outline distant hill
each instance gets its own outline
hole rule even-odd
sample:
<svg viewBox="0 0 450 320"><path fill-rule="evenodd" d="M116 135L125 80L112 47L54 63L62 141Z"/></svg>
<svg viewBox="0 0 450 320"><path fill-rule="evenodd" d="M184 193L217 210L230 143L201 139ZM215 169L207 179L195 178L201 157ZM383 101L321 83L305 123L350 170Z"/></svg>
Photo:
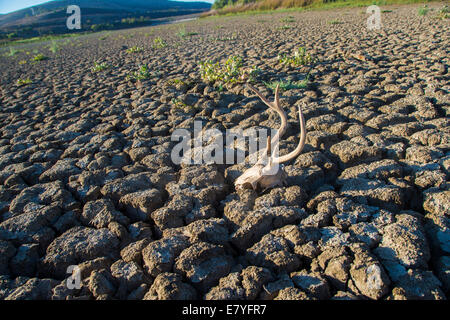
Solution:
<svg viewBox="0 0 450 320"><path fill-rule="evenodd" d="M221 9L227 7L230 9L234 6L238 6L247 8L258 9L275 9L281 7L287 8L290 7L301 7L310 5L315 2L322 2L324 3L337 1L335 0L216 0L213 5L213 9Z"/></svg>
<svg viewBox="0 0 450 320"><path fill-rule="evenodd" d="M8 14L0 15L0 31L5 37L7 34L11 37L22 37L33 36L42 34L63 33L71 32L66 27L66 21L69 16L66 12L68 5L77 5L81 8L82 26L82 30L74 30L81 31L112 29L151 24L156 19L181 15L185 15L199 13L210 10L211 4L199 1L195 2L182 2L167 0L55 0L28 8L19 10Z"/></svg>

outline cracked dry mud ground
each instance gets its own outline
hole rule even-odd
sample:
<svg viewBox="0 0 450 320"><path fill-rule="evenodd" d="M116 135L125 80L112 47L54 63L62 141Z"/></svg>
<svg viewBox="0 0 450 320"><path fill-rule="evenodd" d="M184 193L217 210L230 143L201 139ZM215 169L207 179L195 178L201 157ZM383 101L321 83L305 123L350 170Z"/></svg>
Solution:
<svg viewBox="0 0 450 320"><path fill-rule="evenodd" d="M382 14L383 30L367 32L365 8L299 13L282 13L200 20L186 23L186 30L198 33L183 41L176 35L179 25L163 26L97 34L59 41L62 49L53 55L41 44L31 44L13 57L1 56L0 123L0 299L445 299L450 293L449 150L449 21L417 16L417 6L394 6ZM291 52L302 44L321 61L312 69L309 88L282 91L281 101L288 114L290 126L281 144L281 154L294 149L299 137L297 105L304 102L308 134L304 153L284 167L289 175L288 186L259 194L252 191L234 192L233 179L243 170L242 166L220 165L175 166L170 159L172 131L177 128L192 128L194 119L203 121L204 128L277 127L280 120L240 83L220 93L201 81L197 61L240 55L246 65L262 69L262 80L302 79L302 70L279 66L276 55ZM81 289L68 290L65 282L67 266L79 265L82 279ZM126 80L126 75L148 62L153 77L138 84ZM18 61L30 58L34 49L49 56L48 60L20 65ZM96 73L90 72L94 61L109 63L110 69ZM153 50L152 40L160 35L169 46ZM129 55L125 49L135 45L144 47L144 51ZM177 77L189 85L170 86L166 81ZM28 76L34 83L17 87L17 79ZM292 16L291 29L282 28L285 16ZM173 98L183 102L190 107L175 107ZM338 18L341 24L328 23Z"/></svg>

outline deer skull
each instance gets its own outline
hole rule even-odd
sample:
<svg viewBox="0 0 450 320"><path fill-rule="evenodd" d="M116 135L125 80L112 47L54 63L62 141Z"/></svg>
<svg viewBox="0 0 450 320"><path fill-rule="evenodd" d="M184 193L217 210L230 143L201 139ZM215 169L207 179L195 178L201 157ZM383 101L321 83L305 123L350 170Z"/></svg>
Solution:
<svg viewBox="0 0 450 320"><path fill-rule="evenodd" d="M263 155L254 166L246 170L241 176L236 179L235 184L236 190L243 189L252 189L256 190L260 188L264 190L278 186L285 186L287 175L280 164L295 158L300 154L305 144L306 136L305 122L301 108L299 105L299 115L301 135L299 143L295 150L286 155L279 157L274 155L272 151L272 147L278 151L279 140L286 131L287 123L287 117L285 112L280 105L279 96L279 84L276 88L275 93L275 99L272 103L264 97L257 89L250 85L249 88L256 93L261 100L271 109L277 112L281 119L281 125L277 132L272 139L268 136L266 149L263 150Z"/></svg>

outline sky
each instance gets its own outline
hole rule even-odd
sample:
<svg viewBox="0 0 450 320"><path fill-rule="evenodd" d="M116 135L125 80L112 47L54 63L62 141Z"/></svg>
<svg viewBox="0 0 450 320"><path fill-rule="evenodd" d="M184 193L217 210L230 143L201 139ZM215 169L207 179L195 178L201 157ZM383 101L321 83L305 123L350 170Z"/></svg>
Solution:
<svg viewBox="0 0 450 320"><path fill-rule="evenodd" d="M11 12L32 6L43 3L48 2L48 0L0 0L0 14L8 13ZM215 1L213 0L198 0L201 1L212 3ZM175 0L178 1L192 2L194 0Z"/></svg>

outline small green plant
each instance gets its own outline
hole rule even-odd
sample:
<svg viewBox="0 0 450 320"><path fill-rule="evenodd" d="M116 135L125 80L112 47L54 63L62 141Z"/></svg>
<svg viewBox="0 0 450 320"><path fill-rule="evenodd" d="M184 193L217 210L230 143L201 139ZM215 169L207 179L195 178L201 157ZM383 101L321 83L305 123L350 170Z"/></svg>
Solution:
<svg viewBox="0 0 450 320"><path fill-rule="evenodd" d="M139 80L149 79L151 76L148 65L142 65L139 69L139 70L134 72L130 75L127 76L128 79Z"/></svg>
<svg viewBox="0 0 450 320"><path fill-rule="evenodd" d="M307 53L305 48L303 47L299 47L295 52L293 56L289 56L284 54L279 56L279 62L286 65L297 66L303 66L312 64L316 62L316 58L314 58L311 54Z"/></svg>
<svg viewBox="0 0 450 320"><path fill-rule="evenodd" d="M184 26L178 30L176 34L179 37L183 39L185 39L185 38L193 36L199 34L195 32L187 32Z"/></svg>
<svg viewBox="0 0 450 320"><path fill-rule="evenodd" d="M221 83L219 84L215 87L215 89L218 93L219 91L219 93L224 91L223 83L222 85Z"/></svg>
<svg viewBox="0 0 450 320"><path fill-rule="evenodd" d="M292 28L293 27L288 25L285 25L281 26L277 29L282 30L287 30Z"/></svg>
<svg viewBox="0 0 450 320"><path fill-rule="evenodd" d="M201 76L204 81L218 85L220 89L224 84L241 82L248 81L253 82L260 71L257 67L249 68L244 68L243 65L242 58L237 56L231 56L222 64L218 62L213 63L213 62L208 60L199 63L199 67Z"/></svg>
<svg viewBox="0 0 450 320"><path fill-rule="evenodd" d="M332 25L342 24L344 22L342 22L337 19L332 19L334 20L330 20L328 23Z"/></svg>
<svg viewBox="0 0 450 320"><path fill-rule="evenodd" d="M108 63L102 62L103 63L94 62L94 67L91 68L91 71L94 72L99 72L107 69L111 67L107 64Z"/></svg>
<svg viewBox="0 0 450 320"><path fill-rule="evenodd" d="M60 48L59 48L58 44L54 41L53 40L50 46L49 44L49 49L52 53L56 54Z"/></svg>
<svg viewBox="0 0 450 320"><path fill-rule="evenodd" d="M175 107L183 108L188 107L188 105L179 99L178 98L174 98L170 101L174 104Z"/></svg>
<svg viewBox="0 0 450 320"><path fill-rule="evenodd" d="M232 37L218 37L214 39L217 41L228 41L237 40L238 36L237 38L237 33L234 33L230 36Z"/></svg>
<svg viewBox="0 0 450 320"><path fill-rule="evenodd" d="M270 82L264 82L265 86L270 89L274 91L279 84L280 89L284 91L286 90L295 89L303 89L307 87L309 82L309 76L307 76L304 80L300 81L282 80Z"/></svg>
<svg viewBox="0 0 450 320"><path fill-rule="evenodd" d="M8 54L7 52L7 56L11 56L9 57L15 56L15 53L16 55L19 51L16 49L12 47L10 47L10 50Z"/></svg>
<svg viewBox="0 0 450 320"><path fill-rule="evenodd" d="M436 17L438 19L448 19L450 16L450 10L447 5L443 5L445 6L438 10L438 13Z"/></svg>
<svg viewBox="0 0 450 320"><path fill-rule="evenodd" d="M129 48L125 51L128 53L135 53L143 51L143 48L141 47L135 46L133 46Z"/></svg>
<svg viewBox="0 0 450 320"><path fill-rule="evenodd" d="M198 107L190 105L187 104L180 99L176 98L173 98L171 101L175 108L185 113L196 112L194 111L198 110Z"/></svg>
<svg viewBox="0 0 450 320"><path fill-rule="evenodd" d="M205 81L214 83L217 82L232 83L238 81L241 71L242 65L242 58L236 56L232 56L227 59L223 65L218 62L214 63L210 61L200 62L199 64L201 76Z"/></svg>
<svg viewBox="0 0 450 320"><path fill-rule="evenodd" d="M29 79L31 78L21 79L21 78L17 80L17 84L18 86L22 86L27 85L32 83L33 82Z"/></svg>
<svg viewBox="0 0 450 320"><path fill-rule="evenodd" d="M42 61L47 59L47 57L42 54L38 53L40 54L37 54L31 59L36 62Z"/></svg>
<svg viewBox="0 0 450 320"><path fill-rule="evenodd" d="M213 40L220 41L224 41L222 42L229 41L235 40L231 37L218 37Z"/></svg>
<svg viewBox="0 0 450 320"><path fill-rule="evenodd" d="M174 87L183 86L189 86L190 84L190 83L185 81L181 79L175 78L176 79L171 79L167 80L166 84L169 86L176 86Z"/></svg>
<svg viewBox="0 0 450 320"><path fill-rule="evenodd" d="M153 42L153 46L151 46L155 49L160 49L166 47L167 45L164 40L160 37L156 37L158 38L155 38Z"/></svg>
<svg viewBox="0 0 450 320"><path fill-rule="evenodd" d="M423 16L427 15L429 11L429 9L427 5L423 5L425 6L419 8L418 11L418 15Z"/></svg>
<svg viewBox="0 0 450 320"><path fill-rule="evenodd" d="M180 28L177 32L176 35L181 38L185 38L187 35L187 33L185 27Z"/></svg>
<svg viewBox="0 0 450 320"><path fill-rule="evenodd" d="M21 60L20 62L19 60L19 65L23 65L27 63L27 61L25 60Z"/></svg>
<svg viewBox="0 0 450 320"><path fill-rule="evenodd" d="M289 17L282 18L281 17L280 22L286 23L290 23L295 22L295 20L293 16L287 16Z"/></svg>

